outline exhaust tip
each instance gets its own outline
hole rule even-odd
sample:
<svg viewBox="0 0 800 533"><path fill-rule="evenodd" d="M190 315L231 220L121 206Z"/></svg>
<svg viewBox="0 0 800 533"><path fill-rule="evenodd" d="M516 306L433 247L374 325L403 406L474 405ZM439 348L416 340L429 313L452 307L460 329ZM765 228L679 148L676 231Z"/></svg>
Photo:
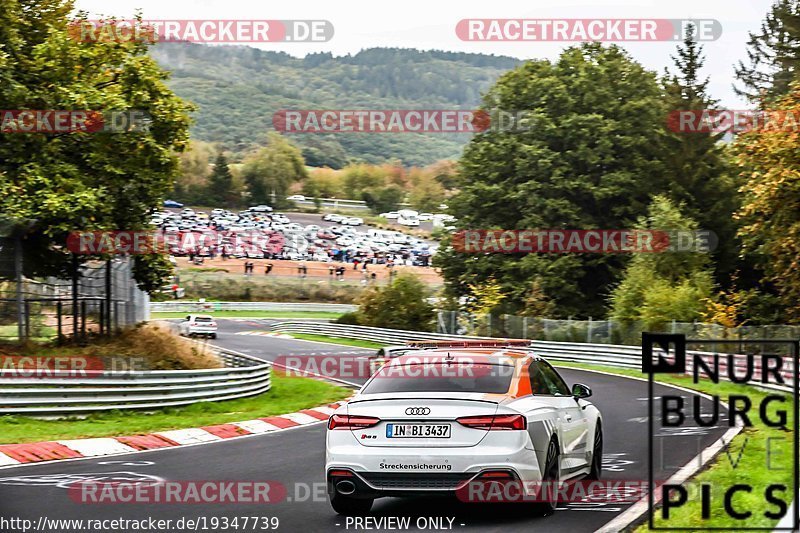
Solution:
<svg viewBox="0 0 800 533"><path fill-rule="evenodd" d="M339 493L343 495L351 495L355 492L356 488L355 484L351 481L347 480L342 480L344 481L340 481L336 484L336 488Z"/></svg>

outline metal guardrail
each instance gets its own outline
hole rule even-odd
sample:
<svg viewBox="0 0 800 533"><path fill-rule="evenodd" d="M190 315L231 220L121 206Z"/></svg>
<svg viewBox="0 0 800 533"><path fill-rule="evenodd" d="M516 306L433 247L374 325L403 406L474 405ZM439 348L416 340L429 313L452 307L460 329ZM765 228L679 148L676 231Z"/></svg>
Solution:
<svg viewBox="0 0 800 533"><path fill-rule="evenodd" d="M320 205L324 207L330 207L346 209L369 209L365 201L360 200L329 198L318 198ZM315 205L314 197L306 197L306 200L293 200L293 202L299 205ZM412 205L404 202L397 204L398 208L409 207Z"/></svg>
<svg viewBox="0 0 800 533"><path fill-rule="evenodd" d="M448 334L368 327L333 323L322 321L302 320L288 320L272 323L272 329L276 331L336 336L378 342L384 342L388 344L401 344L407 341L420 340L449 340L464 339L463 336ZM488 337L468 337L472 339L485 339Z"/></svg>
<svg viewBox="0 0 800 533"><path fill-rule="evenodd" d="M272 323L272 329L281 332L314 334L357 339L389 344L401 344L409 341L422 340L460 340L469 339L482 340L499 339L491 337L479 337L379 328L322 322L302 321L283 321ZM640 346L578 343L532 340L528 349L552 361L585 363L635 369L641 369L642 359L642 350ZM785 356L782 375L786 385L763 385L764 388L785 391L793 391L793 359ZM688 351L687 373L693 372L693 361L696 355L707 362L712 362L713 352ZM738 375L743 375L747 364L746 356L739 354L731 354ZM728 354L719 360L720 374L725 374ZM757 361L755 367L760 368Z"/></svg>
<svg viewBox="0 0 800 533"><path fill-rule="evenodd" d="M163 302L150 302L150 312L209 312L235 310L280 311L311 311L338 312L345 313L357 310L358 305L344 304L307 303L300 302L296 303L270 302L208 302L186 301L167 301Z"/></svg>
<svg viewBox="0 0 800 533"><path fill-rule="evenodd" d="M263 360L248 356L223 352L218 355L228 366L217 369L150 371L85 371L79 376L62 371L49 372L47 377L29 377L25 371L13 370L0 370L0 414L59 415L115 410L146 409L180 406L198 402L219 401L253 396L268 391L271 386L271 365Z"/></svg>

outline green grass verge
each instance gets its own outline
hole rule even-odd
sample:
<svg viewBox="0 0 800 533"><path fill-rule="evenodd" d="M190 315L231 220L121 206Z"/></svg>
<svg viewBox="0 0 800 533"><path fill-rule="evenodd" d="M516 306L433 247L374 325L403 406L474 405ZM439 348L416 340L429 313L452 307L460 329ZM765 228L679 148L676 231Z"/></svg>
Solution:
<svg viewBox="0 0 800 533"><path fill-rule="evenodd" d="M352 390L325 382L307 378L289 377L274 373L272 377L272 387L269 392L254 397L220 402L205 402L177 408L166 408L150 413L131 411L121 411L93 414L84 419L41 420L23 416L0 416L0 444L24 443L51 440L134 435L166 430L187 428L241 421L262 417L290 413L302 409L323 405L343 399L351 394Z"/></svg>
<svg viewBox="0 0 800 533"><path fill-rule="evenodd" d="M256 318L304 318L327 319L336 319L343 314L339 312L321 311L288 311L230 310L216 311L212 310L202 310L194 311L191 313L206 314L210 314L218 318L233 318L237 317ZM151 319L183 318L191 312L151 312Z"/></svg>
<svg viewBox="0 0 800 533"><path fill-rule="evenodd" d="M57 329L49 326L40 326L34 325L31 331L31 335L30 340L34 342L45 342L56 337L57 333ZM11 325L0 325L0 340L14 341L18 340L18 327L15 323Z"/></svg>
<svg viewBox="0 0 800 533"><path fill-rule="evenodd" d="M322 335L310 334L291 333L290 335L294 338L304 340L329 343L342 345L376 349L386 346L386 344L379 343L355 339L334 337Z"/></svg>
<svg viewBox="0 0 800 533"><path fill-rule="evenodd" d="M764 516L765 511L777 512L777 506L765 504L764 491L771 484L784 484L787 488L785 493L774 493L789 503L797 496L792 494L793 480L792 474L793 432L768 426L759 418L758 409L762 400L772 393L752 387L744 387L723 381L717 384L707 382L693 383L690 376L664 375L658 377L658 382L675 385L719 396L724 403L731 394L747 394L753 405L749 413L753 426L745 429L736 436L729 445L727 454L723 451L702 471L692 479L688 502L682 506L671 510L669 519L664 521L660 510L656 514L655 526L663 528L713 528L730 529L745 527L752 528L773 528L779 521ZM736 509L753 511L753 515L745 520L737 520L725 513L723 501L725 489L738 483L745 483L752 487L751 493L738 492L732 501ZM767 410L769 420L777 420L776 411L786 411L787 418L786 427L793 428L793 404L791 396L787 394L785 403L772 402ZM637 370L559 362L560 367L571 367L579 369L595 369L640 378L644 375ZM711 485L712 494L710 518L703 520L701 516L701 500L699 494L699 484ZM641 525L636 532L650 531L648 525Z"/></svg>

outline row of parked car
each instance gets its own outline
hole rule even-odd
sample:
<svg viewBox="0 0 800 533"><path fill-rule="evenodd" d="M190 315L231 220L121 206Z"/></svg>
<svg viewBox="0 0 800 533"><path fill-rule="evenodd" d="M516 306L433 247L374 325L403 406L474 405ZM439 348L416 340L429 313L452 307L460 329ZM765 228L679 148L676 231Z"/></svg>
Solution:
<svg viewBox="0 0 800 533"><path fill-rule="evenodd" d="M407 264L427 265L436 247L421 239L395 231L386 231L373 228L357 229L364 222L360 218L329 214L322 218L337 225L324 227L316 224L305 225L292 221L286 214L276 213L268 206L260 205L237 213L223 209L216 209L206 212L185 208L180 211L167 211L153 214L151 221L164 235L172 236L170 252L176 256L191 256L204 257L220 255L235 257L323 261L379 258L383 260L398 259Z"/></svg>

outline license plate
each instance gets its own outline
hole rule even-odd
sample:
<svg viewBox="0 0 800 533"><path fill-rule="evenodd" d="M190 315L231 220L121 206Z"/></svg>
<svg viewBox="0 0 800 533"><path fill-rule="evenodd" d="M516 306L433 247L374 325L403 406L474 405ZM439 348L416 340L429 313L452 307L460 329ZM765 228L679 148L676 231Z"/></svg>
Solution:
<svg viewBox="0 0 800 533"><path fill-rule="evenodd" d="M386 425L386 438L450 438L450 432L451 428L450 424L393 424L391 423Z"/></svg>

